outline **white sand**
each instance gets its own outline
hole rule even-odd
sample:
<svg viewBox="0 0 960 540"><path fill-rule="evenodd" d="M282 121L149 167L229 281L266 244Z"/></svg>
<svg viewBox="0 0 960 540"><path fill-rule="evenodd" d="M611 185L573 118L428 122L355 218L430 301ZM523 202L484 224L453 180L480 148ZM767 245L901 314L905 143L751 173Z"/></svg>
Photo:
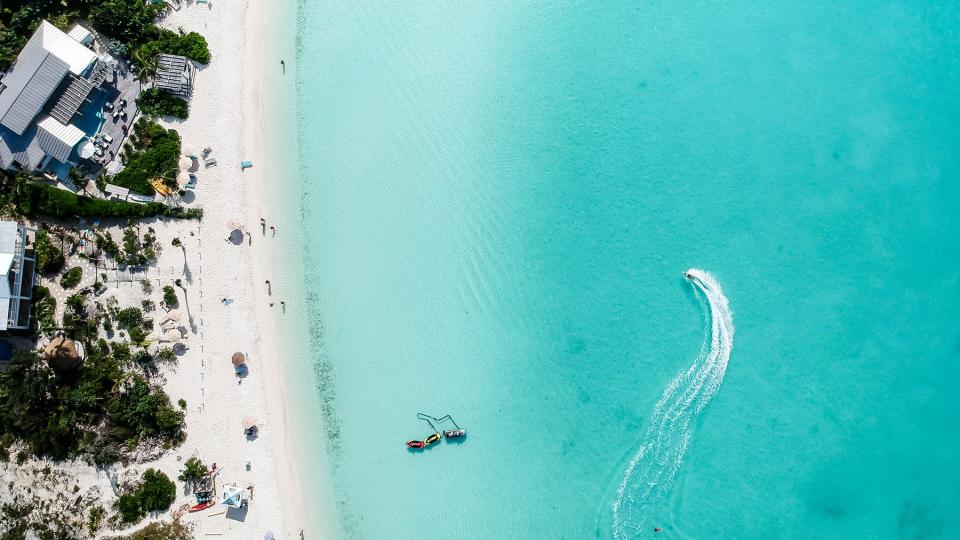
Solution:
<svg viewBox="0 0 960 540"><path fill-rule="evenodd" d="M246 512L224 514L222 505L181 518L195 525L195 538L261 539L268 530L278 538L299 538L304 523L301 490L292 471L293 465L286 443L281 362L273 337L275 320L281 316L279 302L271 309L264 280L269 279L271 235L262 235L260 225L265 195L261 173L270 169L262 150L261 86L265 0L214 3L211 8L191 3L167 18L162 26L200 32L207 38L214 61L197 73L189 120L169 125L179 131L184 142L198 149L210 146L219 164L209 168L199 167L196 200L189 205L204 207L203 221L152 222L163 250L155 266L148 274L155 291L146 296L138 282L113 284L99 302L115 296L120 307L139 306L141 299L152 298L160 307L161 287L181 278L187 294L178 289L187 349L175 367L164 369L165 388L172 400L186 399L187 442L157 458L104 472L82 463L51 464L33 461L24 466L0 465L0 479L20 487L42 486L54 500L60 493L64 506L81 495L112 510L117 499L108 474L123 480L137 478L147 467L157 467L176 479L185 459L197 455L208 465L218 464L218 491L226 481L255 488ZM253 241L237 246L226 241L229 221L243 222ZM230 358L237 351L248 354L249 373L239 385ZM259 436L248 441L240 422L248 414L258 420ZM193 504L193 496L180 489L172 510L184 504ZM241 173L240 160L252 160L256 166ZM134 530L153 520L170 520L170 512L138 524ZM184 251L171 245L173 237L182 239ZM43 478L42 468L53 464L53 473ZM152 314L157 322L163 317L162 308ZM116 534L103 528L99 536ZM120 241L119 228L110 232ZM4 493L0 500L7 500L12 494Z"/></svg>
<svg viewBox="0 0 960 540"><path fill-rule="evenodd" d="M295 481L285 439L281 365L272 336L275 319L281 316L279 302L271 309L264 279L268 279L271 235L262 235L259 219L266 216L260 207L264 182L262 172L270 169L263 153L261 91L265 1L214 2L213 8L192 4L171 15L162 25L202 33L208 41L213 61L197 73L189 119L175 126L184 142L198 148L210 147L219 164L198 171L197 202L206 212L195 237L179 236L185 241L193 282L188 303L200 333L189 335L190 351L182 358L175 373L168 376L167 390L173 400L184 398L188 402L187 424L188 440L174 455L160 460L177 468L176 458L186 459L195 451L207 463L217 462L220 481L234 481L239 485L254 484L254 496L242 521L219 516L207 517L218 510L208 510L183 518L197 524L196 537L204 537L206 532L223 532L226 538L261 538L269 530L280 538L298 538L304 520L299 487ZM231 220L244 223L253 243L238 246L225 242ZM248 354L249 375L239 385L229 359L236 350ZM246 414L258 419L259 436L248 442L240 424ZM171 247L164 252L157 267L177 266L182 255ZM241 173L239 162L251 159L256 166ZM171 223L171 227L182 229L185 224ZM220 302L225 297L232 301L228 304Z"/></svg>

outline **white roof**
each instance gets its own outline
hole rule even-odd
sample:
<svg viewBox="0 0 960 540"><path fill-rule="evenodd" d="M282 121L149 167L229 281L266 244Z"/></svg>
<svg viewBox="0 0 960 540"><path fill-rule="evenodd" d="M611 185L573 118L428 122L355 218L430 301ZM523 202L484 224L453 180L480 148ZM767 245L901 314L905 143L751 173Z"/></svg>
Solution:
<svg viewBox="0 0 960 540"><path fill-rule="evenodd" d="M18 232L18 224L14 221L0 221L0 254L8 254L12 256L15 252ZM6 266L0 265L0 271L5 271L9 268L9 264L5 265Z"/></svg>
<svg viewBox="0 0 960 540"><path fill-rule="evenodd" d="M67 35L77 41L81 43L85 43L93 37L90 31L81 25L78 24L71 28Z"/></svg>
<svg viewBox="0 0 960 540"><path fill-rule="evenodd" d="M66 163L74 147L86 136L84 132L72 124L64 125L52 117L48 116L39 122L37 136L40 147L47 153L62 163Z"/></svg>
<svg viewBox="0 0 960 540"><path fill-rule="evenodd" d="M104 190L107 193L117 197L127 197L129 193L129 189L119 186L107 183Z"/></svg>
<svg viewBox="0 0 960 540"><path fill-rule="evenodd" d="M42 47L66 63L72 73L81 75L96 57L94 52L48 22L44 20L41 24L42 34Z"/></svg>
<svg viewBox="0 0 960 540"><path fill-rule="evenodd" d="M96 59L95 53L48 22L42 20L40 25L20 52L15 63L3 78L2 83L6 88L0 95L0 123L19 135L23 135L44 104L54 92L69 71L80 76Z"/></svg>

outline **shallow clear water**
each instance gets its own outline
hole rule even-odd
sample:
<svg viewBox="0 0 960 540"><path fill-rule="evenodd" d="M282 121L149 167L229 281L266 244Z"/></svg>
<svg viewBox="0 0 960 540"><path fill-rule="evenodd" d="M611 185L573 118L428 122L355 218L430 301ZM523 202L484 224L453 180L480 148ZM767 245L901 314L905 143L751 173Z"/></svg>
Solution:
<svg viewBox="0 0 960 540"><path fill-rule="evenodd" d="M301 195L290 202L302 216L318 404L304 413L327 435L340 529L344 536L410 538L443 529L450 536L485 538L612 537L613 504L629 461L643 444L655 405L674 376L695 361L712 319L681 272L694 265L713 274L729 300L737 335L722 386L694 421L683 461L658 503L642 510L638 536L663 526L666 538L952 538L960 536L960 436L957 431L960 256L960 16L956 5L918 2L859 3L856 7L814 1L742 6L714 2L682 7L645 3L616 6L364 6L304 1L300 6L297 94ZM465 441L410 454L402 443L430 433L415 414L452 416L469 432Z"/></svg>

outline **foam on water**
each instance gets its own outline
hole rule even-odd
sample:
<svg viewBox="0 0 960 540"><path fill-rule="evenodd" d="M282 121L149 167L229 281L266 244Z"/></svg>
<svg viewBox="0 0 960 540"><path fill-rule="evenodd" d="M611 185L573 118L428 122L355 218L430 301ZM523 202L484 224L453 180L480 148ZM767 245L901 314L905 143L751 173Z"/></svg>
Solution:
<svg viewBox="0 0 960 540"><path fill-rule="evenodd" d="M638 536L661 498L666 494L681 464L689 444L695 421L719 389L724 377L733 344L734 327L728 301L716 280L707 271L691 269L685 273L702 303L705 296L711 323L699 354L689 368L681 372L668 384L650 416L643 438L642 444L626 468L613 505L613 534L616 539Z"/></svg>

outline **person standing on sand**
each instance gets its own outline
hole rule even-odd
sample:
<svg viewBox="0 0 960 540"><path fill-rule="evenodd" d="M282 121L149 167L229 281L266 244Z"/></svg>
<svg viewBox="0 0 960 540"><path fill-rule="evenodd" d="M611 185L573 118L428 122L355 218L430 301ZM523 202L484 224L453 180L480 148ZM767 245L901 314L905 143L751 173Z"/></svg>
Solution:
<svg viewBox="0 0 960 540"><path fill-rule="evenodd" d="M260 222L262 229L262 233L265 237L266 226L266 222L264 218L260 218Z"/></svg>
<svg viewBox="0 0 960 540"><path fill-rule="evenodd" d="M285 63L283 59L281 59L280 62L282 69L282 73L286 74L285 73Z"/></svg>

